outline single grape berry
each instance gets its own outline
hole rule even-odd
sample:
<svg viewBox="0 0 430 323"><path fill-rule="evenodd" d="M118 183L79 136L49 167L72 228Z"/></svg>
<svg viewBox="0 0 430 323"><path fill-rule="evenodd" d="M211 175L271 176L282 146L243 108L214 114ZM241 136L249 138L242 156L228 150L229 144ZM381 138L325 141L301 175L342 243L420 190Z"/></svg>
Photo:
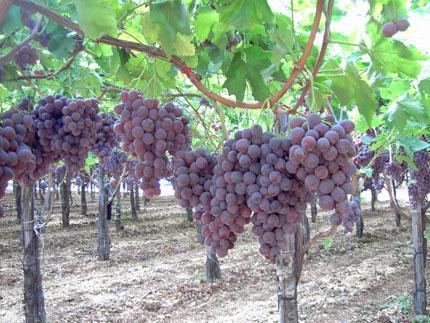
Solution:
<svg viewBox="0 0 430 323"><path fill-rule="evenodd" d="M410 25L408 21L405 19L400 19L394 22L399 32L400 31L406 31Z"/></svg>
<svg viewBox="0 0 430 323"><path fill-rule="evenodd" d="M395 23L391 22L384 24L383 29L382 27L382 32L385 37L391 37L395 34L397 33L398 29L397 25Z"/></svg>

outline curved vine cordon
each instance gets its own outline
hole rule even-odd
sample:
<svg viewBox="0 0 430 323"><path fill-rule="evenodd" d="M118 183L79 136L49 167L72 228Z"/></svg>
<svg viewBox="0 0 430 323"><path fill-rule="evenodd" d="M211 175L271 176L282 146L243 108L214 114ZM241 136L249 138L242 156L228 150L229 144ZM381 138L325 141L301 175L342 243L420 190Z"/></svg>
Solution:
<svg viewBox="0 0 430 323"><path fill-rule="evenodd" d="M188 78L195 87L209 98L226 106L248 109L259 109L267 105L272 106L280 100L291 87L298 76L303 70L311 52L318 30L322 14L324 10L325 0L317 0L317 4L311 31L309 37L302 55L295 65L290 76L286 81L278 93L263 102L255 102L255 103L235 101L218 94L205 87L201 81L201 76L190 68L187 64L178 57L174 55L170 57L161 49L156 47L103 35L97 42L108 44L117 47L139 51L153 57L157 57L168 61L178 67ZM14 4L26 9L37 12L80 34L84 34L79 25L68 19L49 9L30 0L14 0ZM321 59L320 66L325 50L326 43L324 41L320 53ZM327 20L331 12L331 8L329 4L329 9L327 13ZM334 1L330 0L331 5ZM326 23L326 29L329 24Z"/></svg>

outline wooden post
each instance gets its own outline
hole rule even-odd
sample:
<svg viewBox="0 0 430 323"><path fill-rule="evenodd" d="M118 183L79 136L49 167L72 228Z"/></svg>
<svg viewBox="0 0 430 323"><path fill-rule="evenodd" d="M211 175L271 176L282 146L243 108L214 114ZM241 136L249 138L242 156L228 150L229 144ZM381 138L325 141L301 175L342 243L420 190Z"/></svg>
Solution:
<svg viewBox="0 0 430 323"><path fill-rule="evenodd" d="M42 279L40 265L40 260L39 239L35 232L40 229L35 228L34 205L34 199L33 184L23 187L23 209L21 225L21 229L23 249L24 294L24 309L26 322L37 323L41 323L46 321L46 316L42 283Z"/></svg>
<svg viewBox="0 0 430 323"><path fill-rule="evenodd" d="M401 226L401 214L399 213L397 208L394 208L394 213L396 226L399 227ZM397 199L397 195L395 183L394 179L391 179L392 192L393 192L394 199L396 204L398 204Z"/></svg>
<svg viewBox="0 0 430 323"><path fill-rule="evenodd" d="M61 184L61 188L60 189L61 193L61 197L62 219L62 226L64 227L68 227L70 223L70 186L71 184L70 177L69 173L67 173L65 178Z"/></svg>
<svg viewBox="0 0 430 323"><path fill-rule="evenodd" d="M192 208L187 208L186 211L186 217L188 222L192 223L194 219L193 218L193 212Z"/></svg>
<svg viewBox="0 0 430 323"><path fill-rule="evenodd" d="M17 213L17 219L19 223L21 222L22 214L22 190L21 186L18 182L14 181L13 184L13 190L15 198L16 209Z"/></svg>
<svg viewBox="0 0 430 323"><path fill-rule="evenodd" d="M217 254L211 253L207 248L206 251L206 278L208 282L212 283L221 276L221 272L218 259L216 255Z"/></svg>
<svg viewBox="0 0 430 323"><path fill-rule="evenodd" d="M98 210L99 214L98 223L98 260L109 260L110 254L110 245L109 226L109 222L107 219L107 204L108 200L107 193L104 186L104 169L101 163L98 168L98 175L99 195L99 199Z"/></svg>
<svg viewBox="0 0 430 323"><path fill-rule="evenodd" d="M317 212L317 199L315 195L313 195L313 198L311 202L311 219L312 223L314 223L316 222Z"/></svg>
<svg viewBox="0 0 430 323"><path fill-rule="evenodd" d="M134 187L135 199L134 197L135 204L135 208L137 212L140 212L141 208L140 210L140 201L139 190L139 186L137 183Z"/></svg>
<svg viewBox="0 0 430 323"><path fill-rule="evenodd" d="M371 208L372 214L375 210L375 205L377 198L377 194L375 190L374 190L372 186L371 189Z"/></svg>
<svg viewBox="0 0 430 323"><path fill-rule="evenodd" d="M86 185L85 180L86 179L82 178L81 188L80 192L81 204L81 215L86 216L87 216L87 209L86 192Z"/></svg>
<svg viewBox="0 0 430 323"><path fill-rule="evenodd" d="M131 214L133 219L137 219L137 214L135 200L134 188L133 185L130 185L130 198Z"/></svg>
<svg viewBox="0 0 430 323"><path fill-rule="evenodd" d="M124 227L121 220L122 213L121 210L121 194L119 191L116 195L115 215L115 223L116 231L118 232L124 229Z"/></svg>
<svg viewBox="0 0 430 323"><path fill-rule="evenodd" d="M286 250L282 250L276 260L277 267L278 287L278 305L279 323L298 323L297 290L297 284L298 284L295 265L298 263L295 261L296 253L296 234L286 234L285 237L288 247Z"/></svg>

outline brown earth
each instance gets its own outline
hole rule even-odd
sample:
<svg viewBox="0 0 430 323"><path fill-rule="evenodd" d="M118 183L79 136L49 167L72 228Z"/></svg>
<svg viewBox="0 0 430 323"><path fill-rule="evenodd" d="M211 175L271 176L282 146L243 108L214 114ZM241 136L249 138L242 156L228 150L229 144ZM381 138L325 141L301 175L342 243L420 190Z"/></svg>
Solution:
<svg viewBox="0 0 430 323"><path fill-rule="evenodd" d="M111 260L104 262L96 260L96 200L89 204L89 217L79 216L79 205L72 207L71 228L63 229L60 223L60 209L57 203L43 238L42 267L48 322L277 322L276 290L274 265L263 259L258 253L258 241L249 230L240 236L234 249L221 261L222 277L217 283L209 284L204 281L204 249L197 241L195 226L186 222L184 212L170 196L152 200L145 211L139 212L139 220L133 220L126 214L124 231L116 233L113 224L111 229L112 247ZM400 229L396 228L387 202L378 202L376 212L372 212L364 205L365 235L361 238L338 231L330 248L324 248L320 241L306 258L299 288L299 310L301 322L406 322L410 320L410 306L413 283L410 225L406 220ZM0 220L0 322L23 322L21 254L19 231L12 208L13 198L9 196L1 202L7 208L9 216ZM327 227L327 214L322 214L316 223L311 223L312 234Z"/></svg>

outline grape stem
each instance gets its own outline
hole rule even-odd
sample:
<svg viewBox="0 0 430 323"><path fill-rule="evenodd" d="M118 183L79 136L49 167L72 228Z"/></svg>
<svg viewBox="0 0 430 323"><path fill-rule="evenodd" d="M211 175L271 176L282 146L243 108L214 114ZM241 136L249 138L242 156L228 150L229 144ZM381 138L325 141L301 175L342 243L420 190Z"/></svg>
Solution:
<svg viewBox="0 0 430 323"><path fill-rule="evenodd" d="M128 175L127 168L127 162L124 163L122 174L117 182L116 187L114 192L109 199L108 204L112 203L114 199L120 188L121 184L125 177L126 176Z"/></svg>
<svg viewBox="0 0 430 323"><path fill-rule="evenodd" d="M412 219L408 216L406 214L401 208L394 197L393 190L391 185L391 181L385 173L385 171L383 174L385 182L387 187L387 192L388 190L390 200L390 204L399 215L403 218L407 219L408 221L412 221Z"/></svg>
<svg viewBox="0 0 430 323"><path fill-rule="evenodd" d="M331 226L328 230L320 232L317 234L311 239L309 241L303 248L301 251L302 255L306 254L315 243L320 239L325 237L332 236L336 231L338 226L336 224L335 226Z"/></svg>
<svg viewBox="0 0 430 323"><path fill-rule="evenodd" d="M325 28L323 36L323 40L319 54L316 62L314 67L312 71L312 78L316 77L321 66L327 49L329 43L330 31L330 27L334 0L329 0L327 8L326 17ZM312 79L308 78L301 94L294 107L291 111L297 111L302 104L305 98L309 91L311 85L311 80Z"/></svg>
<svg viewBox="0 0 430 323"><path fill-rule="evenodd" d="M193 85L204 94L211 99L230 107L237 107L247 109L259 109L263 107L264 102L239 102L224 97L206 88L201 81L201 76L194 71L188 66L178 57L174 55L170 57L161 49L156 47L124 40L104 35L96 42L112 45L116 47L125 48L142 52L149 56L161 58L170 62L178 67L182 71L187 71L186 75ZM266 101L270 102L271 107L282 98L287 91L291 88L299 74L303 71L306 62L310 56L313 44L315 40L325 3L325 0L317 0L317 4L312 27L307 43L301 57L295 64L290 76L285 82L279 92ZM40 13L48 17L62 25L80 34L84 33L77 24L70 20L49 9L30 0L14 0L15 4L23 8Z"/></svg>
<svg viewBox="0 0 430 323"><path fill-rule="evenodd" d="M13 47L10 52L9 52L4 55L0 56L0 64L1 64L13 58L18 53L20 49L26 45L38 34L38 30L40 26L42 19L40 19L36 24L31 33L18 44Z"/></svg>
<svg viewBox="0 0 430 323"><path fill-rule="evenodd" d="M52 79L60 73L70 68L75 59L79 53L81 51L74 51L67 61L63 64L56 70L46 74L37 75L39 74L29 75L25 75L17 77L13 79L7 80L10 81L24 80L39 79L46 79L50 80Z"/></svg>

